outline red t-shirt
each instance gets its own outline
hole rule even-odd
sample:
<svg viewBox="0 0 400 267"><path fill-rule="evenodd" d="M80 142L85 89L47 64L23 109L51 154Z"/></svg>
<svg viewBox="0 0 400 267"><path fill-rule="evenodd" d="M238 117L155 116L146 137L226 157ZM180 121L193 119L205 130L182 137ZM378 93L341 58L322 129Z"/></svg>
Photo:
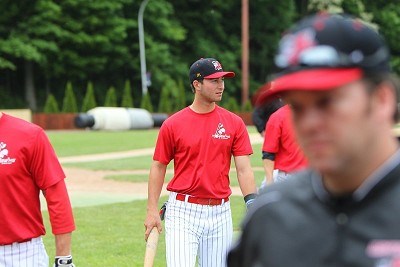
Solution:
<svg viewBox="0 0 400 267"><path fill-rule="evenodd" d="M249 155L253 153L249 138L248 132L242 119L233 113L226 110L218 106L211 113L201 114L196 113L188 107L176 113L167 119L161 126L154 154L153 159L167 165L172 160L174 160L174 176L167 186L167 190L186 194L204 198L224 198L230 196L231 192L229 185L229 173L232 155L237 156Z"/></svg>
<svg viewBox="0 0 400 267"><path fill-rule="evenodd" d="M289 106L285 105L272 114L266 124L265 136L262 151L271 153L275 153L275 157L274 168L287 172L291 172L299 170L307 166L307 161L303 153L299 147L296 141L291 120L291 112Z"/></svg>
<svg viewBox="0 0 400 267"><path fill-rule="evenodd" d="M49 194L56 197L47 202L52 225L52 229L55 234L71 232L75 229L72 212L68 196L63 190L65 190L64 180L65 176L54 151L46 135L40 127L4 113L0 119L0 235L0 244L8 244L44 235L45 231L40 206L40 200L39 196L40 190L45 190L51 187L57 188Z"/></svg>

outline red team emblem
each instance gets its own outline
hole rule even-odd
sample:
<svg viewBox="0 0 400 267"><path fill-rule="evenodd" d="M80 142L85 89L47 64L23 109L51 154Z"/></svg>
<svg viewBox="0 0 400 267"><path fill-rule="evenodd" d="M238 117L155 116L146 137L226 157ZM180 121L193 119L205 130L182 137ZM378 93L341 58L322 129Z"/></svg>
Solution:
<svg viewBox="0 0 400 267"><path fill-rule="evenodd" d="M306 29L302 31L295 34L288 35L282 39L281 50L279 55L277 59L277 64L281 67L287 67L290 65L296 65L299 63L299 59L301 52L308 48L316 46L315 37L315 31L311 29Z"/></svg>

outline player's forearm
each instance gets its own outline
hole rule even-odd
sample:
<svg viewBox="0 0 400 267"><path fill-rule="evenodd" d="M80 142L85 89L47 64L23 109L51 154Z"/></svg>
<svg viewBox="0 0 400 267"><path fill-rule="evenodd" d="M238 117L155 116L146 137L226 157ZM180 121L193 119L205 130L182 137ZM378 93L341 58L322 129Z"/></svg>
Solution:
<svg viewBox="0 0 400 267"><path fill-rule="evenodd" d="M255 183L253 170L252 170L250 162L250 157L248 156L237 156L235 157L234 157L237 174L237 178L239 183L239 186L242 192L243 196L250 194L256 193L256 187Z"/></svg>
<svg viewBox="0 0 400 267"><path fill-rule="evenodd" d="M269 184L273 183L273 175L274 165L274 161L267 159L263 159L263 165L265 173L266 179L267 184Z"/></svg>
<svg viewBox="0 0 400 267"><path fill-rule="evenodd" d="M254 178L254 174L252 170L251 170L239 173L238 174L238 178L239 186L242 192L243 196L247 196L245 195L256 193L256 187Z"/></svg>
<svg viewBox="0 0 400 267"><path fill-rule="evenodd" d="M55 235L55 242L56 252L56 256L64 256L71 255L71 246L72 234L70 233L66 233L64 234L59 234Z"/></svg>
<svg viewBox="0 0 400 267"><path fill-rule="evenodd" d="M158 203L159 199L162 189L165 177L166 170L166 166L161 164L157 162L153 162L153 164L151 168L149 176L148 189L148 197L147 210L150 211L158 211Z"/></svg>

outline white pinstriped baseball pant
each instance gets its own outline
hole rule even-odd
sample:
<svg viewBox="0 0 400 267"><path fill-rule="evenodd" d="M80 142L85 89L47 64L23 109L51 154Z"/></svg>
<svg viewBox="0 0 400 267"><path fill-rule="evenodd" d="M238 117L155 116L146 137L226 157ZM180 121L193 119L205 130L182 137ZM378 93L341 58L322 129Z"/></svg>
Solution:
<svg viewBox="0 0 400 267"><path fill-rule="evenodd" d="M227 254L232 242L233 230L230 203L229 201L222 204L213 206L194 204L182 201L176 200L176 193L171 192L169 198L166 211L165 218L166 250L167 266L171 267L174 266L179 267L183 266L188 267L195 266L197 258L198 265L204 267L225 267Z"/></svg>
<svg viewBox="0 0 400 267"><path fill-rule="evenodd" d="M49 259L46 251L41 237L37 237L29 241L21 243L15 243L8 245L0 245L0 267L49 267Z"/></svg>

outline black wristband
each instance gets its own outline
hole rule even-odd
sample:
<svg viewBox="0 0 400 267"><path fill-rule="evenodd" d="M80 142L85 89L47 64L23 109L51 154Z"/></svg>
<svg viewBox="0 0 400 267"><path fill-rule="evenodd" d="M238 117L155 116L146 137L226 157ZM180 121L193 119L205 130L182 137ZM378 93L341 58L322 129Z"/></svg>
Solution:
<svg viewBox="0 0 400 267"><path fill-rule="evenodd" d="M257 195L256 193L252 193L247 195L244 197L244 202L246 203L250 200L254 199L258 196Z"/></svg>

